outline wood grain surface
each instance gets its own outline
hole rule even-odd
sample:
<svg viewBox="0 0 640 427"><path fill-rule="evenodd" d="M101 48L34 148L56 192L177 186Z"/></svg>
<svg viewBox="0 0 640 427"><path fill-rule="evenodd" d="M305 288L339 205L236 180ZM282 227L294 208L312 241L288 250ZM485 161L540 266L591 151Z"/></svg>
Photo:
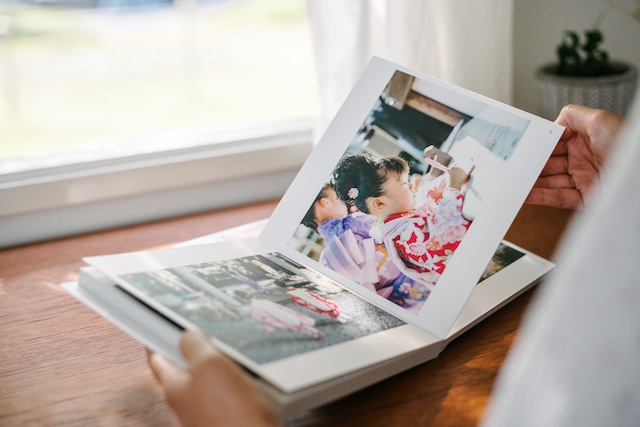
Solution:
<svg viewBox="0 0 640 427"><path fill-rule="evenodd" d="M272 201L13 248L0 251L0 426L178 426L177 420L168 407L147 365L145 348L61 290L59 284L66 281L75 281L84 256L162 248L183 241L270 216L277 203ZM456 340L436 359L326 406L290 417L284 421L288 426L410 426L476 426L487 404L496 375L516 336L522 315L535 294L534 290L526 293ZM546 258L551 258L572 212L531 206L524 206L505 238Z"/></svg>

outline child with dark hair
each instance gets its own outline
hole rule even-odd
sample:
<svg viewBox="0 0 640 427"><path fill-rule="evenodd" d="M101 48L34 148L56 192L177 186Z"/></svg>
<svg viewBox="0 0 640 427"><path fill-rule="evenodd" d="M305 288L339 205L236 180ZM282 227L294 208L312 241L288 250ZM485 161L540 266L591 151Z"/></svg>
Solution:
<svg viewBox="0 0 640 427"><path fill-rule="evenodd" d="M338 235L347 229L351 229L354 233L366 238L370 237L369 230L375 221L375 217L368 215L360 215L352 216L347 214L349 214L347 205L338 197L331 183L325 183L302 221L303 225L317 232L325 239L333 235Z"/></svg>
<svg viewBox="0 0 640 427"><path fill-rule="evenodd" d="M374 215L378 220L369 233L379 242L385 245L394 264L406 275L425 283L431 290L444 270L448 260L459 245L471 223L462 214L462 207L464 196L461 190L469 177L469 173L457 166L450 167L448 172L430 183L431 188L426 197L422 198L416 207L416 197L409 179L409 166L403 159L396 157L388 157L376 160L367 155L359 154L342 159L334 171L334 183L337 195L345 202L355 205L360 211Z"/></svg>
<svg viewBox="0 0 640 427"><path fill-rule="evenodd" d="M315 231L323 238L325 247L318 260L324 265L401 306L409 310L416 311L420 309L429 294L429 290L402 274L389 258L388 253L383 244L375 242L370 234L370 230L376 222L376 217L362 212L356 212L349 214L347 206L337 196L333 186L328 182L322 188L302 221L303 225Z"/></svg>

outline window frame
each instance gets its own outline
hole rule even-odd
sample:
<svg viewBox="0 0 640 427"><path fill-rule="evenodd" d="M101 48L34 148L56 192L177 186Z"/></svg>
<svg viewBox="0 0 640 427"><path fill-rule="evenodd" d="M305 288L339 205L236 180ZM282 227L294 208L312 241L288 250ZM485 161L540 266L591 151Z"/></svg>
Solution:
<svg viewBox="0 0 640 427"><path fill-rule="evenodd" d="M313 126L310 120L299 120L264 128L244 131L240 134L219 136L218 140L208 144L75 164L40 170L10 174L0 177L0 248L177 216L281 197L313 147Z"/></svg>

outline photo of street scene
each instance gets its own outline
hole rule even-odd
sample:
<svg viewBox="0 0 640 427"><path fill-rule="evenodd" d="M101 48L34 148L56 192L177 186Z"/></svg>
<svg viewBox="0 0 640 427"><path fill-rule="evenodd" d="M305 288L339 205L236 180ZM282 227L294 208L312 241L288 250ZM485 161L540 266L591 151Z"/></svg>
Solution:
<svg viewBox="0 0 640 427"><path fill-rule="evenodd" d="M334 345L403 325L403 321L389 314L339 286L324 276L301 265L277 252L173 268L128 274L119 277L138 295L143 295L146 303L175 313L182 325L192 324L257 363L265 363Z"/></svg>
<svg viewBox="0 0 640 427"><path fill-rule="evenodd" d="M501 243L495 252L483 273L478 283L482 282L500 271L524 256L524 253L514 248L503 243Z"/></svg>

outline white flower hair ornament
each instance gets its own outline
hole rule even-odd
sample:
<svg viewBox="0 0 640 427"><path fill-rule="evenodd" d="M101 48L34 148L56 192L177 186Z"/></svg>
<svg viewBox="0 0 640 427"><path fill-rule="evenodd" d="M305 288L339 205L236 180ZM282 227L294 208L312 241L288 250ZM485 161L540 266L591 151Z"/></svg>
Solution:
<svg viewBox="0 0 640 427"><path fill-rule="evenodd" d="M351 200L355 200L358 196L359 194L359 189L354 187L349 189L347 194L348 196Z"/></svg>

